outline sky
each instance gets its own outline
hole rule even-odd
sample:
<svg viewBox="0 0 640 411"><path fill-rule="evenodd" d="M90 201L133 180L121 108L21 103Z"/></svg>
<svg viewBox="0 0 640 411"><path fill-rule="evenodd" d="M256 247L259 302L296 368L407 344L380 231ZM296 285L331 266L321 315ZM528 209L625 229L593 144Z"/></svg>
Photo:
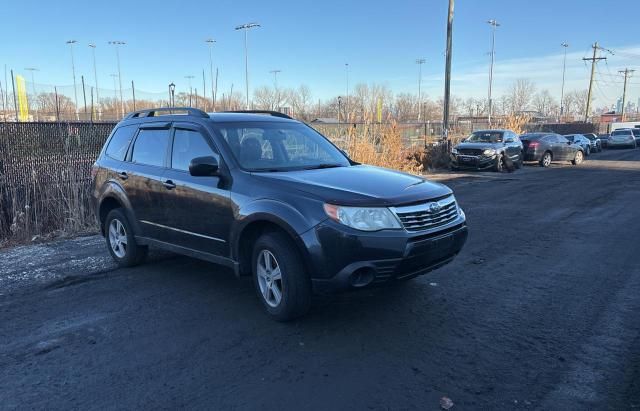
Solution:
<svg viewBox="0 0 640 411"><path fill-rule="evenodd" d="M117 73L115 50L107 44L109 40L126 41L120 50L122 80L125 87L134 79L137 91L164 93L169 83L174 81L178 92L187 88L187 75L194 75L193 86L202 89L202 71L205 70L209 89L209 55L205 38L217 39L213 51L214 70L219 69L219 94L233 88L244 92L244 34L234 29L238 24L256 21L262 25L248 33L250 89L274 83L272 70L279 69L278 86L285 87L309 86L315 99L325 99L346 93L346 76L345 62L349 64L349 87L359 83L386 84L392 91L417 93L418 76L417 57L426 59L422 73L423 92L435 100L443 94L446 23L448 0L394 1L299 0L295 1L134 1L24 1L3 2L3 35L0 39L0 69L4 65L29 79L31 75L23 69L36 66L35 79L36 84L72 85L71 56L66 40L77 40L74 51L77 78L83 74L88 85L94 84L91 50L87 43L95 43L99 87L113 89L113 74ZM615 7L600 0L458 0L455 7L453 49L452 94L461 97L486 97L488 85L490 30L487 19L495 19L501 24L496 33L496 59L494 77L494 96L505 92L516 78L527 78L559 98L562 78L563 42L568 42L566 91L587 89L590 68L581 58L590 57L593 41L614 52L598 52L608 60L598 64L594 93L597 106L612 105L622 93L622 78L617 71L626 67L638 70L628 86L629 101L640 99L640 38L637 34L637 24L620 24L622 15L640 16L640 0L627 0Z"/></svg>

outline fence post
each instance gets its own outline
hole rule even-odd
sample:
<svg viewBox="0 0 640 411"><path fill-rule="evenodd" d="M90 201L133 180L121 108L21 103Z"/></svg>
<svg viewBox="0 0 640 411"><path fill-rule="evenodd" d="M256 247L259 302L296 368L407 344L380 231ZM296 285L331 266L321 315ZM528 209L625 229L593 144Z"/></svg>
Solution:
<svg viewBox="0 0 640 411"><path fill-rule="evenodd" d="M59 102L58 98L57 87L54 86L55 99L56 117L57 121L60 122Z"/></svg>
<svg viewBox="0 0 640 411"><path fill-rule="evenodd" d="M93 92L94 88L92 86L90 90L91 102L91 115L90 117L92 125L94 121L94 107Z"/></svg>
<svg viewBox="0 0 640 411"><path fill-rule="evenodd" d="M131 83L132 87L133 105L133 111L136 111L136 104L135 89L134 82L132 79Z"/></svg>
<svg viewBox="0 0 640 411"><path fill-rule="evenodd" d="M18 107L16 98L15 87L15 80L13 70L11 69L12 86L13 92L13 98L14 102L15 114L16 122L19 122L18 111Z"/></svg>
<svg viewBox="0 0 640 411"><path fill-rule="evenodd" d="M84 107L84 117L85 121L86 121L88 117L87 114L87 106L86 93L85 86L84 77L82 74L81 78L82 86L83 97Z"/></svg>

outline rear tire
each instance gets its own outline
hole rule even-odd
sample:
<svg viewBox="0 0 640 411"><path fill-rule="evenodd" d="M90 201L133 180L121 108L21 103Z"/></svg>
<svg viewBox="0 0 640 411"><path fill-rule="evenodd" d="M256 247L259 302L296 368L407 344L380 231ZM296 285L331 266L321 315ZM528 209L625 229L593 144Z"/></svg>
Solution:
<svg viewBox="0 0 640 411"><path fill-rule="evenodd" d="M552 161L552 156L551 152L547 151L543 154L543 155L539 163L541 167L545 168L550 166Z"/></svg>
<svg viewBox="0 0 640 411"><path fill-rule="evenodd" d="M590 146L587 146L585 154L585 157L588 157L591 153L591 151Z"/></svg>
<svg viewBox="0 0 640 411"><path fill-rule="evenodd" d="M252 258L252 268L254 283L258 297L268 314L277 321L288 321L306 314L311 306L312 290L309 274L305 268L300 255L295 245L288 236L280 232L267 232L259 237L254 246Z"/></svg>
<svg viewBox="0 0 640 411"><path fill-rule="evenodd" d="M117 208L109 212L105 221L105 238L109 252L116 263L121 267L131 267L143 263L146 259L148 252L148 247L138 245L134 236L132 228L124 212L121 208Z"/></svg>

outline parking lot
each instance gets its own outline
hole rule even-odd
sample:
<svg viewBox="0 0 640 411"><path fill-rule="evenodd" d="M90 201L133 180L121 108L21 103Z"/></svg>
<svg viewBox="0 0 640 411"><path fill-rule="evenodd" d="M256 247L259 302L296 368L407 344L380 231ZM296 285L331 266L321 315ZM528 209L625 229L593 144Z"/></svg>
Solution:
<svg viewBox="0 0 640 411"><path fill-rule="evenodd" d="M0 250L0 403L2 408L128 408L311 409L438 409L441 396L449 397L459 409L640 409L640 265L638 255L640 224L640 150L610 150L592 155L580 166L554 164L548 169L530 165L514 173L445 173L432 176L451 186L468 217L470 238L453 264L398 286L317 298L309 315L293 323L275 323L264 314L249 278L236 279L231 272L209 263L157 252L148 264L131 269L116 269L101 237L96 236Z"/></svg>

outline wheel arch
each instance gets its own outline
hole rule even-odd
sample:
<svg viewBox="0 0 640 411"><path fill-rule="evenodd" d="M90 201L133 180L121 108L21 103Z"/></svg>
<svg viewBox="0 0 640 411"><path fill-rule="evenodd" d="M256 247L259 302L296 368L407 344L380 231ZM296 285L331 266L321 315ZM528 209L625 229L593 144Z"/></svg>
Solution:
<svg viewBox="0 0 640 411"><path fill-rule="evenodd" d="M104 223L110 211L117 208L122 208L135 234L140 233L138 222L133 211L130 203L122 187L115 183L108 182L102 192L101 198L98 204L97 211L97 216L100 227L101 234L104 235Z"/></svg>

